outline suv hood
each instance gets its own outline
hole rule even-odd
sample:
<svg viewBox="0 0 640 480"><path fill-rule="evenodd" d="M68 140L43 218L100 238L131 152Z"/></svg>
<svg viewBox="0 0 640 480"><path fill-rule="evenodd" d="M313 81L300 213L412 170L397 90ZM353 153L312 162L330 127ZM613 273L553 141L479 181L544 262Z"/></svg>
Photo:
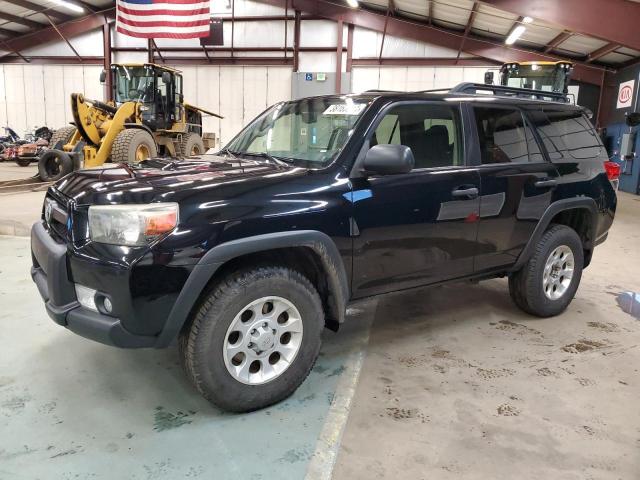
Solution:
<svg viewBox="0 0 640 480"><path fill-rule="evenodd" d="M276 175L300 173L307 169L272 164L265 161L258 161L239 158L232 158L213 155L203 155L195 159L183 160L153 159L142 162L138 165L118 164L97 168L77 171L68 175L55 184L55 189L79 204L144 203L152 201L160 194L165 198L179 192L214 188L219 185L255 178L262 178Z"/></svg>

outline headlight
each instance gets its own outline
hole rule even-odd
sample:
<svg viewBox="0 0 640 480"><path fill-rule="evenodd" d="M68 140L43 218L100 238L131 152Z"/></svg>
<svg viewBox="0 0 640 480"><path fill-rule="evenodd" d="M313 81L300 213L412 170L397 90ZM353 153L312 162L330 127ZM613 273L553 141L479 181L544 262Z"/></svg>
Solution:
<svg viewBox="0 0 640 480"><path fill-rule="evenodd" d="M89 234L92 241L109 244L132 246L146 245L154 239L174 229L178 223L179 206L175 203L155 203L143 205L123 205L89 206Z"/></svg>

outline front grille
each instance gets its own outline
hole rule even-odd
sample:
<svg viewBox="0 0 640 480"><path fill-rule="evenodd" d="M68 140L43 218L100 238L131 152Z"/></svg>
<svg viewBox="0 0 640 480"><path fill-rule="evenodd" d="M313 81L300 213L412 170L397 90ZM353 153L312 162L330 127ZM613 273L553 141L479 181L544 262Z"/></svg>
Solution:
<svg viewBox="0 0 640 480"><path fill-rule="evenodd" d="M59 241L66 242L70 240L71 225L67 202L60 198L54 197L51 193L47 193L44 203L44 220L47 227L54 237Z"/></svg>

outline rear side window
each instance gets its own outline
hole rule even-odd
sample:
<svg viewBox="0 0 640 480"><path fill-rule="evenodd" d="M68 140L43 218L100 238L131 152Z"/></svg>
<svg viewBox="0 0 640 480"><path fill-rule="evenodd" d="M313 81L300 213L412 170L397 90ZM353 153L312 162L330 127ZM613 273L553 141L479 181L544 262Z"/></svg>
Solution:
<svg viewBox="0 0 640 480"><path fill-rule="evenodd" d="M550 110L544 109L544 113L546 117L546 122L539 129L546 146L550 142L552 151L566 152L571 157L578 159L594 158L600 155L602 147L600 140L590 122L582 112L578 111L572 111Z"/></svg>
<svg viewBox="0 0 640 480"><path fill-rule="evenodd" d="M526 126L524 119L520 111L516 109L483 107L473 107L478 134L481 154L481 164L510 163L529 163L527 142L531 140L535 144L533 137Z"/></svg>

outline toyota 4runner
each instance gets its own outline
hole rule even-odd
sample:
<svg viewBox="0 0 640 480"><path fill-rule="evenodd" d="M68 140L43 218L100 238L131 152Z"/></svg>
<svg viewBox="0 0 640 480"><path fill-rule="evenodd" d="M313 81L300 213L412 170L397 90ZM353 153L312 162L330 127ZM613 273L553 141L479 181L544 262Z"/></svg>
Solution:
<svg viewBox="0 0 640 480"><path fill-rule="evenodd" d="M177 340L185 371L197 389L210 401L230 411L250 411L278 402L293 393L310 372L320 350L322 328L339 329L350 301L378 294L452 281L508 276L510 294L516 305L529 314L545 317L561 314L572 300L596 246L605 240L614 217L617 196L605 172L606 152L584 109L557 100L495 87L494 95L479 94L466 84L445 92L368 92L358 95L313 97L278 104L264 111L217 154L181 161L154 158L135 165L122 164L75 172L58 181L46 194L41 220L31 228L32 275L52 320L83 337L123 348L166 347Z"/></svg>

